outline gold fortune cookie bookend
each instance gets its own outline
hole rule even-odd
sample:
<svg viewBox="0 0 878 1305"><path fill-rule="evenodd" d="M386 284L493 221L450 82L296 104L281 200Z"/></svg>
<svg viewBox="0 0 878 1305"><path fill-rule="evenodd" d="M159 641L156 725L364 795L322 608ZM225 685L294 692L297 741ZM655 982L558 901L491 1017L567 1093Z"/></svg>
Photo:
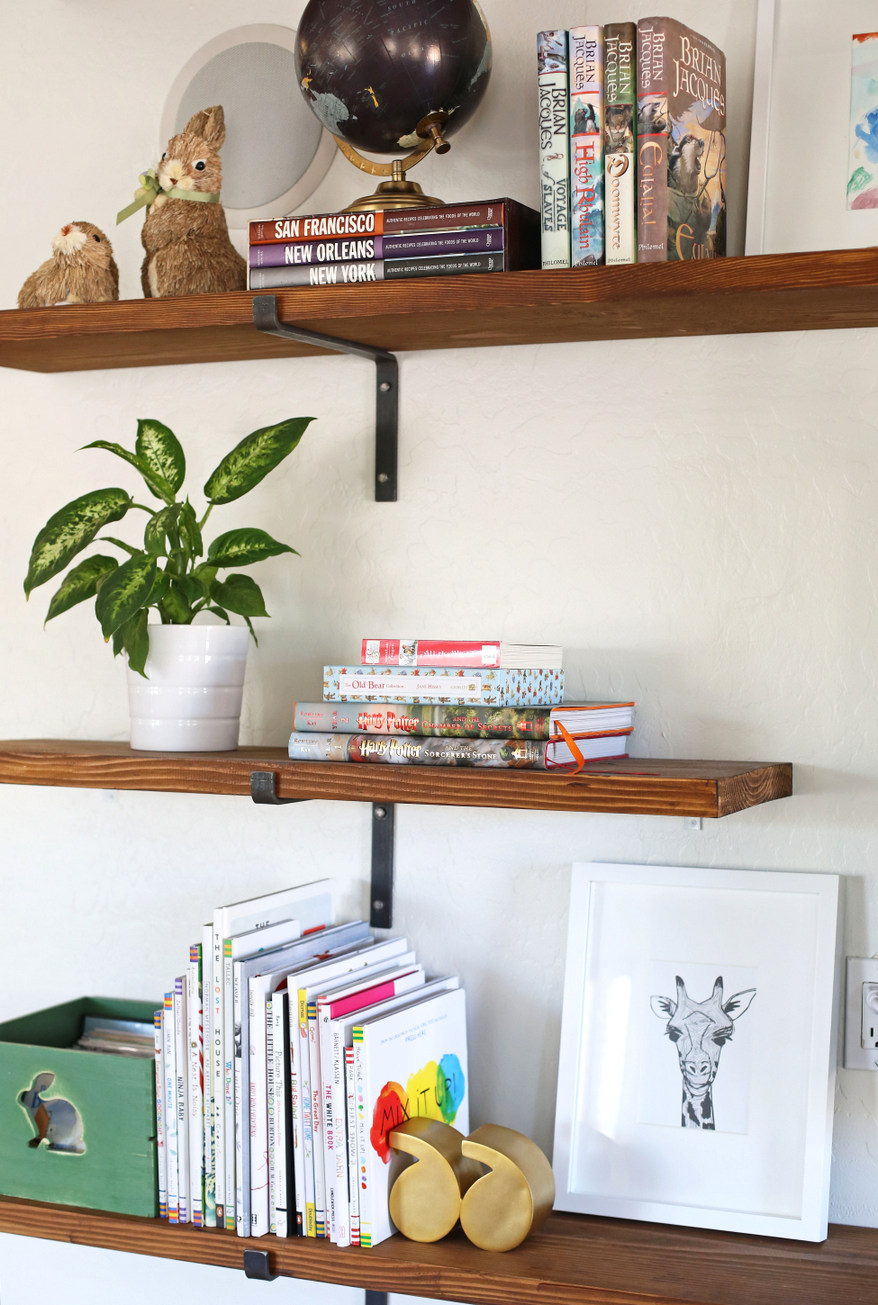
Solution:
<svg viewBox="0 0 878 1305"><path fill-rule="evenodd" d="M393 1183L389 1198L389 1214L398 1231L411 1240L424 1243L437 1241L448 1234L459 1221L462 1194L484 1173L481 1165L465 1157L462 1150L465 1140L460 1132L444 1122L423 1116L415 1116L391 1130L389 1141L391 1148L412 1158Z"/></svg>
<svg viewBox="0 0 878 1305"><path fill-rule="evenodd" d="M483 1250L506 1251L517 1246L544 1221L552 1208L555 1196L554 1176L549 1161L537 1145L524 1135L501 1125L486 1124L471 1134L462 1144L463 1155L489 1167L489 1171L470 1185L461 1202L460 1220L463 1231L472 1243Z"/></svg>

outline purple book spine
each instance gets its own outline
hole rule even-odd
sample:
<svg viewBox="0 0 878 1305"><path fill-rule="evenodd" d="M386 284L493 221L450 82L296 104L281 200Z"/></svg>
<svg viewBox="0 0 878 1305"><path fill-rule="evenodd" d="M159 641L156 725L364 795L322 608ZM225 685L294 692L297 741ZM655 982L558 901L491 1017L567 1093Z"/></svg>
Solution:
<svg viewBox="0 0 878 1305"><path fill-rule="evenodd" d="M419 257L463 253L502 251L504 247L504 227L486 228L366 237L350 240L330 240L250 245L249 264L251 268L262 267L309 265L389 258Z"/></svg>

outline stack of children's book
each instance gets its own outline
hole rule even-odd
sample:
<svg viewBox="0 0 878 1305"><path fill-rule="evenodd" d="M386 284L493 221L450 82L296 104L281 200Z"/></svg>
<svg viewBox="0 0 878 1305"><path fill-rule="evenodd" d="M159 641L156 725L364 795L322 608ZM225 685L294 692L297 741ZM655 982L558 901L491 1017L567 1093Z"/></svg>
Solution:
<svg viewBox="0 0 878 1305"><path fill-rule="evenodd" d="M376 1245L394 1232L388 1213L392 1129L405 1119L419 1114L449 1122L465 1134L470 1131L465 996L457 976L429 977L403 937L375 938L364 921L334 924L332 881L319 881L218 908L154 1019L160 1211L171 1222L236 1229L239 1234L326 1237L341 1245Z"/></svg>
<svg viewBox="0 0 878 1305"><path fill-rule="evenodd" d="M542 31L537 35L542 268L713 258L726 253L725 136L725 57L711 41L673 18L655 17L629 22Z"/></svg>
<svg viewBox="0 0 878 1305"><path fill-rule="evenodd" d="M310 215L250 222L249 289L293 286L355 284L403 278L538 268L540 264L540 214L508 197L489 201L418 208Z"/></svg>
<svg viewBox="0 0 878 1305"><path fill-rule="evenodd" d="M513 644L502 641L449 641L367 638L362 641L359 664L325 666L322 702L296 702L288 750L291 759L300 760L577 770L586 762L626 756L629 736L633 728L633 702L564 702L564 675L560 646Z"/></svg>

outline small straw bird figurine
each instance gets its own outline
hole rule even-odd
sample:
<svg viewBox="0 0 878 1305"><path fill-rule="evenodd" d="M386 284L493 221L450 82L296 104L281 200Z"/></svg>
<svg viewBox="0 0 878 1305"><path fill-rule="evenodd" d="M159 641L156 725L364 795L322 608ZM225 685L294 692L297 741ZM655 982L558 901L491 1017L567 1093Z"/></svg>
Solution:
<svg viewBox="0 0 878 1305"><path fill-rule="evenodd" d="M53 255L27 278L18 296L18 308L29 308L64 304L119 300L119 275L110 241L101 229L87 221L66 223L55 236L52 242Z"/></svg>

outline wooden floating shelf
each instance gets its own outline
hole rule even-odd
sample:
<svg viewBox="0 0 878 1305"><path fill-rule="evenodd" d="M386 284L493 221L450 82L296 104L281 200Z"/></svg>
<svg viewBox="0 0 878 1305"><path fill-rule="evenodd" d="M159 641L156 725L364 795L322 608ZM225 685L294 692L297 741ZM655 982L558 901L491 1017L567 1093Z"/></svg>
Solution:
<svg viewBox="0 0 878 1305"><path fill-rule="evenodd" d="M370 1250L343 1249L308 1239L240 1239L233 1233L168 1225L161 1221L0 1197L0 1231L107 1249L242 1269L244 1248L267 1251L272 1274L482 1305L681 1305L868 1305L878 1299L878 1230L832 1225L826 1242L817 1244L555 1213L519 1248L505 1254L481 1252L458 1234L429 1246L394 1237Z"/></svg>
<svg viewBox="0 0 878 1305"><path fill-rule="evenodd" d="M276 289L281 322L396 352L485 346L878 326L878 249L866 248L679 263L424 278L367 285ZM252 324L252 291L0 312L0 366L43 372L305 356L323 351L258 332Z"/></svg>
<svg viewBox="0 0 878 1305"><path fill-rule="evenodd" d="M277 797L286 798L629 814L720 817L792 794L792 765L787 763L658 760L630 758L591 764L579 775L524 771L369 764L292 762L281 747L244 747L232 752L181 753L133 751L124 743L44 740L0 741L0 783L70 787L216 794L250 796L250 773L262 769L275 773Z"/></svg>

